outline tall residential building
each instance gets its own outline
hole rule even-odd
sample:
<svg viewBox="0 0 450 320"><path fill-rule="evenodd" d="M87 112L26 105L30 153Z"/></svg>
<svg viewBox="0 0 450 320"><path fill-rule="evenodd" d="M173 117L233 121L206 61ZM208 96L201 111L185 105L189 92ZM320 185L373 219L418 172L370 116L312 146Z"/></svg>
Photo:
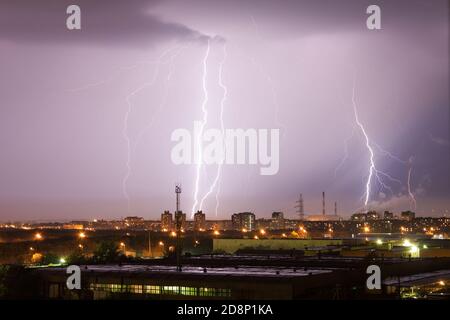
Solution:
<svg viewBox="0 0 450 320"><path fill-rule="evenodd" d="M180 223L180 228L182 229L186 229L186 214L181 211L175 213L175 223ZM175 228L177 227L175 224Z"/></svg>
<svg viewBox="0 0 450 320"><path fill-rule="evenodd" d="M394 214L392 212L388 211L384 211L384 219L394 219Z"/></svg>
<svg viewBox="0 0 450 320"><path fill-rule="evenodd" d="M255 214L254 214L250 212L243 212L239 213L236 213L232 215L232 223L233 229L238 230L247 229L245 230L251 231L256 229L255 220Z"/></svg>
<svg viewBox="0 0 450 320"><path fill-rule="evenodd" d="M168 211L163 211L165 212L161 214L161 229L164 230L168 230L166 231L172 230L173 226L173 214Z"/></svg>
<svg viewBox="0 0 450 320"><path fill-rule="evenodd" d="M272 219L271 228L280 230L285 229L285 225L284 216L283 212L273 212L272 215Z"/></svg>
<svg viewBox="0 0 450 320"><path fill-rule="evenodd" d="M201 211L197 211L194 215L194 230L205 230L206 226L206 218L205 214Z"/></svg>
<svg viewBox="0 0 450 320"><path fill-rule="evenodd" d="M409 221L413 221L415 218L415 213L411 211L404 211L402 212L401 213L401 219L404 220Z"/></svg>

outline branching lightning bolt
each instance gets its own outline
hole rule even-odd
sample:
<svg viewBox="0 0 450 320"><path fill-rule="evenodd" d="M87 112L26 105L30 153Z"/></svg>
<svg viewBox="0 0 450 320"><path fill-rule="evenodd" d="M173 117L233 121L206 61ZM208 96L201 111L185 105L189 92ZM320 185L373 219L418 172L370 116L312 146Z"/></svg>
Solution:
<svg viewBox="0 0 450 320"><path fill-rule="evenodd" d="M369 138L363 125L360 121L358 115L358 113L355 100L355 83L353 84L352 97L352 102L355 120L355 121L357 125L360 129L363 135L364 135L366 147L368 149L370 157L369 160L370 165L369 166L369 174L367 179L366 186L364 205L367 206L370 198L370 192L371 182L373 174L376 169L374 159L374 153L372 147L371 147Z"/></svg>
<svg viewBox="0 0 450 320"><path fill-rule="evenodd" d="M224 140L225 132L224 119L223 119L225 100L226 102L228 92L227 88L223 81L223 69L227 55L226 46L224 43L223 50L223 58L219 65L219 85L223 91L223 95L220 104L220 121L222 137L222 148L221 159L219 163L217 168L217 172L215 178L208 191L203 197L200 202L199 206L199 210L202 210L204 202L207 198L213 191L216 187L218 185L215 198L216 198L216 204L215 211L216 217L218 213L219 201L219 196L221 184L221 176L223 163L225 160L225 144Z"/></svg>
<svg viewBox="0 0 450 320"><path fill-rule="evenodd" d="M373 146L377 147L383 154L403 164L407 164L407 162L395 156L391 153L383 149L378 145L375 142L371 141L364 126L361 122L359 118L355 98L355 83L353 83L352 98L352 102L354 114L355 121L360 130L364 137L366 147L369 153L369 171L368 176L366 182L364 197L364 206L367 208L370 198L372 178L374 177L374 175L382 189L383 188L389 190L393 194L392 188L383 182L382 176L386 178L401 185L402 183L398 178L393 177L387 173L379 170L376 166L375 161L375 154ZM411 198L414 205L416 204L414 196L411 191L410 182L412 164L410 164L408 171L408 177L407 181L408 193Z"/></svg>
<svg viewBox="0 0 450 320"><path fill-rule="evenodd" d="M209 55L210 49L210 41L208 38L207 43L207 47L203 61L203 67L202 86L204 97L201 108L203 114L203 118L200 125L200 129L196 139L197 148L198 152L196 162L197 160L196 175L194 189L194 201L193 206L191 211L192 215L196 212L197 206L199 202L198 199L199 188L200 176L203 165L203 149L202 142L203 132L207 122L208 118L208 112L206 108L208 101L207 78L207 63Z"/></svg>
<svg viewBox="0 0 450 320"><path fill-rule="evenodd" d="M126 98L127 109L124 117L122 133L124 139L126 143L127 154L126 161L126 172L122 181L122 190L123 194L127 201L127 209L129 214L131 207L130 197L127 189L127 185L129 178L131 174L131 155L132 151L131 144L131 140L128 134L129 117L133 109L132 98L141 91L147 87L154 85L158 77L160 67L163 61L162 60L169 52L174 49L170 49L163 52L157 60L155 69L152 77L150 81L144 83L127 95Z"/></svg>
<svg viewBox="0 0 450 320"><path fill-rule="evenodd" d="M154 121L156 114L160 112L163 108L166 103L169 94L170 82L173 75L175 69L174 66L174 61L176 57L180 54L182 50L188 48L186 47L180 47L178 51L175 54L171 55L169 62L169 68L165 82L165 87L162 99L156 111L157 112L154 112L152 117L149 122L145 127L144 129L140 131L137 138L133 148L133 152L135 152L137 147L147 131L153 126Z"/></svg>
<svg viewBox="0 0 450 320"><path fill-rule="evenodd" d="M341 161L335 169L334 174L335 179L337 175L337 173L339 170L344 164L348 158L349 154L348 153L348 144L351 139L352 139L354 134L355 129L353 126L351 133L349 137L344 140L344 155Z"/></svg>
<svg viewBox="0 0 450 320"><path fill-rule="evenodd" d="M410 157L408 162L408 166L407 185L407 189L410 199L411 199L412 207L411 209L416 210L417 208L417 203L414 195L411 190L411 180L412 166L414 158L412 157Z"/></svg>
<svg viewBox="0 0 450 320"><path fill-rule="evenodd" d="M416 210L417 208L417 202L413 193L411 190L411 175L413 167L413 163L414 157L411 156L408 160L408 161L403 160L382 148L377 144L373 143L382 153L394 160L406 166L407 166L407 181L406 181L408 196L410 197L411 205L411 209ZM393 181L401 184L401 181L390 176L385 174L387 177Z"/></svg>

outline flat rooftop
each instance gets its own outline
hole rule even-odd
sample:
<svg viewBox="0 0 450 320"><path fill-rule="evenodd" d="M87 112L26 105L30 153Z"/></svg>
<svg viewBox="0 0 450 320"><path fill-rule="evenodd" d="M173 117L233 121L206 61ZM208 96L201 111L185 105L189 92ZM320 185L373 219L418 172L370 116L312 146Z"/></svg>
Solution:
<svg viewBox="0 0 450 320"><path fill-rule="evenodd" d="M387 285L395 286L400 284L400 286L407 287L429 284L443 280L450 279L450 269L444 270L439 270L431 272L423 273L416 274L408 276L404 276L399 278L393 277L386 279L383 283Z"/></svg>
<svg viewBox="0 0 450 320"><path fill-rule="evenodd" d="M121 266L117 265L81 265L82 272L109 273L121 273L137 274L160 275L176 275L227 276L264 277L287 278L300 277L330 273L334 270L331 268L314 268L305 270L301 268L296 269L283 267L251 267L247 266L227 267L207 267L205 273L205 268L196 266L183 266L181 272L176 270L176 266L154 265L127 265L125 264ZM66 268L62 267L49 267L38 269L38 272L44 272L57 273L66 272Z"/></svg>

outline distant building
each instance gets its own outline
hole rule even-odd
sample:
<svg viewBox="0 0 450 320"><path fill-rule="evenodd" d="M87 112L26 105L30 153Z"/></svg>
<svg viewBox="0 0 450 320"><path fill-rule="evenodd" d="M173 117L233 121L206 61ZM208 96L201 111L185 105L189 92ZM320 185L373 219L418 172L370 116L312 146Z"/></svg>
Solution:
<svg viewBox="0 0 450 320"><path fill-rule="evenodd" d="M173 227L173 214L168 211L163 211L165 212L161 214L161 229L164 230L171 230Z"/></svg>
<svg viewBox="0 0 450 320"><path fill-rule="evenodd" d="M232 225L233 229L238 230L247 229L245 230L251 231L256 229L256 225L255 221L256 219L254 214L250 212L242 212L240 213L236 213L232 215Z"/></svg>
<svg viewBox="0 0 450 320"><path fill-rule="evenodd" d="M129 228L144 228L145 226L145 222L143 217L131 216L130 217L126 217L124 220L125 226Z"/></svg>
<svg viewBox="0 0 450 320"><path fill-rule="evenodd" d="M351 220L354 221L370 221L377 220L380 218L379 214L375 211L370 211L366 213L356 213L351 216Z"/></svg>
<svg viewBox="0 0 450 320"><path fill-rule="evenodd" d="M270 229L272 226L272 219L268 218L270 219L264 218L259 218L261 219L256 219L255 224L255 229ZM245 229L247 229L246 227Z"/></svg>
<svg viewBox="0 0 450 320"><path fill-rule="evenodd" d="M315 215L311 215L305 216L305 220L308 221L318 222L323 221L339 221L343 219L340 216L336 215L329 215L317 214Z"/></svg>
<svg viewBox="0 0 450 320"><path fill-rule="evenodd" d="M84 228L83 224L76 224L70 223L72 224L64 224L62 228L68 230L82 230Z"/></svg>
<svg viewBox="0 0 450 320"><path fill-rule="evenodd" d="M181 230L182 229L186 229L186 214L181 211L175 213L175 223L178 224L179 222ZM177 227L177 225L174 226Z"/></svg>
<svg viewBox="0 0 450 320"><path fill-rule="evenodd" d="M392 212L388 211L384 211L384 219L394 219L394 214Z"/></svg>
<svg viewBox="0 0 450 320"><path fill-rule="evenodd" d="M375 211L370 211L366 213L367 217L367 220L376 220L380 219L380 215Z"/></svg>
<svg viewBox="0 0 450 320"><path fill-rule="evenodd" d="M411 211L404 211L402 212L401 213L401 219L404 220L409 221L413 221L415 218L415 213Z"/></svg>
<svg viewBox="0 0 450 320"><path fill-rule="evenodd" d="M272 219L271 228L280 230L285 229L285 221L283 212L273 212L272 215Z"/></svg>
<svg viewBox="0 0 450 320"><path fill-rule="evenodd" d="M209 230L231 230L233 229L232 222L231 220L208 220L204 223L206 224L206 229Z"/></svg>
<svg viewBox="0 0 450 320"><path fill-rule="evenodd" d="M206 226L206 215L201 211L197 211L194 215L194 230L205 230Z"/></svg>

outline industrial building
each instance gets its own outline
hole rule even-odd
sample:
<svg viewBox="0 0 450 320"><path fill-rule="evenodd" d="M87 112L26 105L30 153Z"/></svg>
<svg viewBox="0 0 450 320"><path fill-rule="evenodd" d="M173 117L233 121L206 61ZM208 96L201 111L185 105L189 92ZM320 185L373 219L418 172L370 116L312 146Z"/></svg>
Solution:
<svg viewBox="0 0 450 320"><path fill-rule="evenodd" d="M308 257L298 256L284 253L221 256L208 255L182 259L183 267L179 271L169 260L150 261L144 264L108 265L89 265L81 266L82 289L78 290L68 290L66 284L67 275L64 267L39 268L32 271L38 278L39 297L47 299L191 299L248 299L252 300L265 299L289 300L294 299L333 299L386 298L398 298L399 291L391 280L409 276L449 269L450 263L449 258L407 260L399 259L369 260L364 258ZM367 279L366 268L372 264L380 265L383 271L382 276L384 283L382 290L368 292L365 284Z"/></svg>

